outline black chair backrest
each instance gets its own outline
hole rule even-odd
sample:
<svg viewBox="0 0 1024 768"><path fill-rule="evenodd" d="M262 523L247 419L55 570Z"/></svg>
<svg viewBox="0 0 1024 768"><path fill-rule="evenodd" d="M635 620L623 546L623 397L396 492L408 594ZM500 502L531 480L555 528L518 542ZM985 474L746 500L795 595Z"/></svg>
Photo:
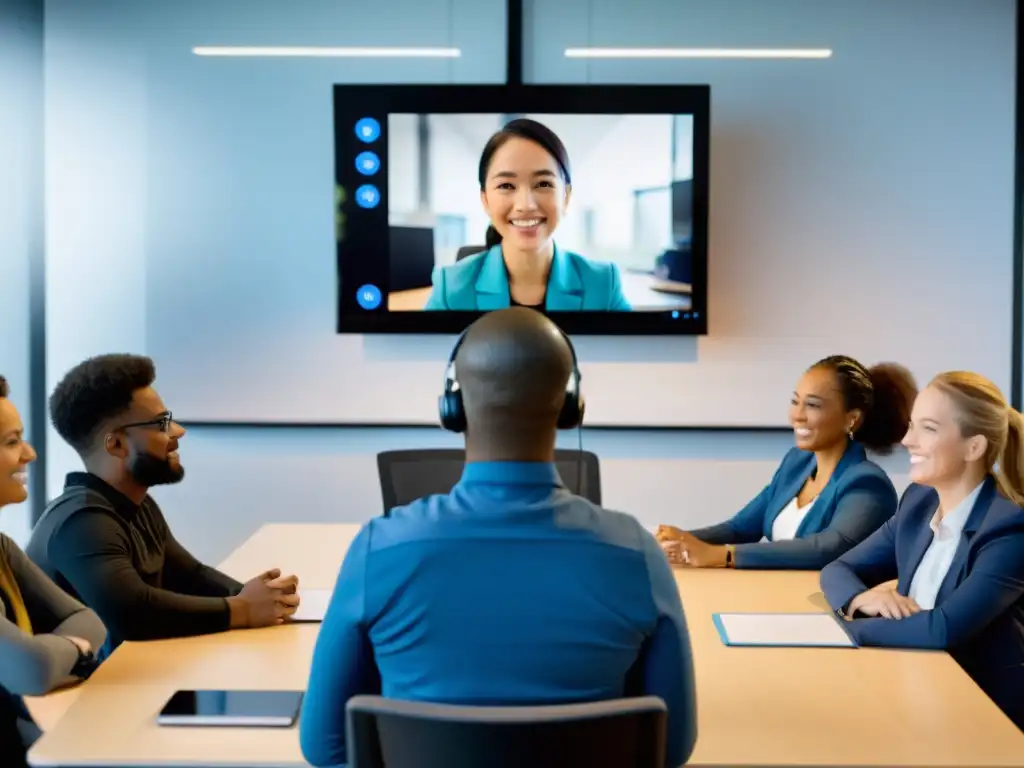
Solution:
<svg viewBox="0 0 1024 768"><path fill-rule="evenodd" d="M461 477L465 460L465 452L461 449L418 449L380 452L377 456L378 470L385 516L393 507L402 506L429 495L449 493ZM558 449L555 457L556 465L562 481L571 492L601 505L601 487L599 459L593 452L565 449Z"/></svg>
<svg viewBox="0 0 1024 768"><path fill-rule="evenodd" d="M358 696L349 700L346 710L348 768L568 768L572 766L599 766L603 768L664 768L667 712L665 703L658 697L641 697L583 704L530 707L467 707L392 700L373 696Z"/></svg>
<svg viewBox="0 0 1024 768"><path fill-rule="evenodd" d="M470 256L488 250L487 246L483 245L471 245L467 246L463 246L458 249L456 256L456 262L460 261Z"/></svg>

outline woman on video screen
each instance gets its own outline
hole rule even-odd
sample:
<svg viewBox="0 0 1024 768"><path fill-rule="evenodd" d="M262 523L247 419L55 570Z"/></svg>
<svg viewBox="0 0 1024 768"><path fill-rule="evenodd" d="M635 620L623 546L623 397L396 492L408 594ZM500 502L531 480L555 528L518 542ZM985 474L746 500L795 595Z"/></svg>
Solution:
<svg viewBox="0 0 1024 768"><path fill-rule="evenodd" d="M594 261L557 247L552 238L571 198L571 179L568 154L559 138L548 127L529 119L515 119L490 138L482 152L478 172L482 203L491 221L486 234L486 250L433 271L433 288L424 309L475 311L525 306L547 311L630 311L630 306L623 293L618 267L611 263Z"/></svg>

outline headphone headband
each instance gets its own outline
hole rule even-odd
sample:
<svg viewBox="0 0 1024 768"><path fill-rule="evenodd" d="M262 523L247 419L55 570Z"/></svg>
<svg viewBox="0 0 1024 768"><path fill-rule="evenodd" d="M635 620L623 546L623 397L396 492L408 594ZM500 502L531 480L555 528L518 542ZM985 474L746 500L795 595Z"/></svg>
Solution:
<svg viewBox="0 0 1024 768"><path fill-rule="evenodd" d="M466 418L461 391L458 387L455 368L456 357L471 327L464 329L455 342L446 365L443 394L439 397L439 415L442 428L457 433L465 432L466 426ZM558 417L558 429L573 429L581 425L584 413L585 405L581 392L581 374L575 349L570 337L556 324L557 330L565 341L571 354L572 366L571 378L567 385L564 402Z"/></svg>

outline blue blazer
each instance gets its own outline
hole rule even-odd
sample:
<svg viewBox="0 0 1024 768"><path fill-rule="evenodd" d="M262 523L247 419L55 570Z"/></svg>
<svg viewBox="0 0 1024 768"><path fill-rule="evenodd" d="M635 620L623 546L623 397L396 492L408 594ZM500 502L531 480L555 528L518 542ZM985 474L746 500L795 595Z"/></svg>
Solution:
<svg viewBox="0 0 1024 768"><path fill-rule="evenodd" d="M423 309L474 311L503 309L511 306L508 276L501 247L498 245L449 266L435 268L432 278L434 287ZM549 311L628 311L632 308L623 294L619 269L616 264L588 260L583 256L555 247L545 300L545 309Z"/></svg>
<svg viewBox="0 0 1024 768"><path fill-rule="evenodd" d="M816 469L816 459L813 453L794 448L787 453L768 486L728 522L690 532L697 538L711 544L736 544L735 563L737 568L760 569L815 570L820 569L866 538L895 514L898 497L892 482L882 468L868 459L865 450L859 443L851 442L828 482L801 523L793 540L772 541L772 527L777 517L797 494Z"/></svg>
<svg viewBox="0 0 1024 768"><path fill-rule="evenodd" d="M860 645L949 651L952 656L1019 728L1024 729L1024 510L998 493L994 478L987 478L965 525L950 568L938 591L935 607L905 619L859 618L845 624ZM905 491L897 514L869 538L821 571L821 586L832 609L842 610L863 590L898 577L898 593L907 595L915 572L934 536L929 524L939 502L933 488L913 484Z"/></svg>

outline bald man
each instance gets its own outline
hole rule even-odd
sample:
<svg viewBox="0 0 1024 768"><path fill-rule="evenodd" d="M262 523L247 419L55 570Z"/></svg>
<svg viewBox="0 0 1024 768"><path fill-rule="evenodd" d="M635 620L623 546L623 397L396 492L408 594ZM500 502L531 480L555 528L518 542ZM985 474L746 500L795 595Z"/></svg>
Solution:
<svg viewBox="0 0 1024 768"><path fill-rule="evenodd" d="M605 700L634 695L659 695L669 707L666 765L679 766L689 758L697 734L690 641L679 595L669 564L654 537L628 515L607 511L565 489L553 464L558 417L573 367L571 350L558 328L542 314L521 307L486 314L471 326L456 356L455 369L464 405L467 462L461 479L450 494L425 498L366 523L348 550L316 646L299 730L304 757L314 766L334 766L346 763L345 704L355 694L380 694L391 698L468 705L541 705Z"/></svg>

